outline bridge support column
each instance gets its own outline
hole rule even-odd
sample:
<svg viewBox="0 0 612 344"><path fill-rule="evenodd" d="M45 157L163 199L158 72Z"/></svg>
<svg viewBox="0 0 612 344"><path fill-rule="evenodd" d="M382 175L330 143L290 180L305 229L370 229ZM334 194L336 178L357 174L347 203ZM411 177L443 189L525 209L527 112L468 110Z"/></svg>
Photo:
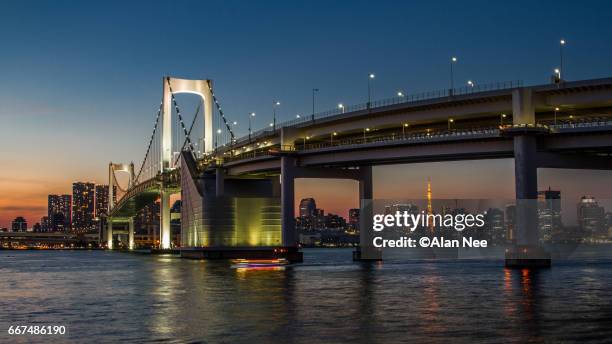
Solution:
<svg viewBox="0 0 612 344"><path fill-rule="evenodd" d="M514 124L527 125L532 127L519 127L514 131L509 132L513 135L515 170L516 214L516 220L514 228L515 244L506 253L505 265L509 267L533 267L550 266L550 256L539 244L537 205L537 168L538 164L537 157L537 134L541 132L535 127L535 114L531 89L518 89L513 92L513 112Z"/></svg>
<svg viewBox="0 0 612 344"><path fill-rule="evenodd" d="M134 238L134 218L132 217L130 217L128 221L128 246L129 250L133 250L135 245Z"/></svg>
<svg viewBox="0 0 612 344"><path fill-rule="evenodd" d="M224 195L225 177L225 172L223 168L218 167L217 169L216 167L216 173L215 177L216 177L215 183L215 187L216 197L221 197Z"/></svg>
<svg viewBox="0 0 612 344"><path fill-rule="evenodd" d="M106 234L107 248L110 250L114 249L113 248L113 224L112 219L111 217L107 217L107 229Z"/></svg>
<svg viewBox="0 0 612 344"><path fill-rule="evenodd" d="M361 166L360 169L359 188L360 210L359 226L360 232L360 244L358 250L354 252L353 256L354 260L367 261L377 261L382 260L382 252L378 249L374 248L372 243L373 237L373 187L372 166Z"/></svg>
<svg viewBox="0 0 612 344"><path fill-rule="evenodd" d="M160 249L171 249L170 226L170 192L162 188L161 192L160 209Z"/></svg>
<svg viewBox="0 0 612 344"><path fill-rule="evenodd" d="M297 246L297 242L294 213L295 209L294 199L295 167L296 160L293 156L285 155L281 157L281 241L283 247L293 247Z"/></svg>

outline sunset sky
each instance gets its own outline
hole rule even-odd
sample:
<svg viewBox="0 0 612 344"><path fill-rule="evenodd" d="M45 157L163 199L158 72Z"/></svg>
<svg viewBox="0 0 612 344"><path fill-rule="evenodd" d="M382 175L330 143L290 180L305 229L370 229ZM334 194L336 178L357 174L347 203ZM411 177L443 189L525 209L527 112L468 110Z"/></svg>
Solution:
<svg viewBox="0 0 612 344"><path fill-rule="evenodd" d="M214 79L216 92L229 118L239 121L238 134L247 134L247 113L257 112L253 127L261 128L271 121L273 99L282 101L278 112L280 120L311 112L311 88L318 87L317 110L334 108L337 103L363 103L367 97L367 73L376 72L372 98L389 98L399 89L412 93L447 88L449 57L457 56L455 80L461 86L469 79L481 83L520 79L526 84L546 83L551 72L559 63L559 38L566 39L564 70L567 80L612 77L612 28L610 21L612 2L594 1L578 6L568 1L461 2L335 1L208 1L152 2L3 1L0 7L0 121L0 227L7 227L15 216L24 215L31 225L45 215L48 193L70 193L73 180L106 183L108 161L141 163L161 95L163 75ZM424 198L427 177L431 177L437 198L513 198L513 160L503 160L376 167L375 172L375 198ZM540 186L561 189L563 197L574 200L585 194L612 199L612 172L558 171L540 170ZM345 215L348 208L357 206L357 188L352 182L325 180L299 180L296 198L314 196L320 208ZM193 99L183 98L186 109L193 104Z"/></svg>

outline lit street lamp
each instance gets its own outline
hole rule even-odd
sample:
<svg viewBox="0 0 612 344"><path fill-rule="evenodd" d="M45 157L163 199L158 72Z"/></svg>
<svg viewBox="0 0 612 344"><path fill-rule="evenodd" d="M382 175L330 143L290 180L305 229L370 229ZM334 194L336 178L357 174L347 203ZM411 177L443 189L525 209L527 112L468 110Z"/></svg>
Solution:
<svg viewBox="0 0 612 344"><path fill-rule="evenodd" d="M554 122L553 120L554 125L556 125L557 119L557 114L560 109L557 107L555 107L554 112Z"/></svg>
<svg viewBox="0 0 612 344"><path fill-rule="evenodd" d="M404 139L405 137L405 129L409 126L408 123L404 123L402 127L402 132Z"/></svg>
<svg viewBox="0 0 612 344"><path fill-rule="evenodd" d="M500 126L504 126L503 125L504 118L505 118L508 116L504 113L503 112L500 116Z"/></svg>
<svg viewBox="0 0 612 344"><path fill-rule="evenodd" d="M453 65L457 62L457 58L456 57L452 57L450 63L450 95L453 95L454 91L454 74Z"/></svg>
<svg viewBox="0 0 612 344"><path fill-rule="evenodd" d="M251 143L252 128L251 119L251 118L256 116L256 115L253 111L251 114L250 112L248 119L249 117L249 129L248 127L249 133L249 143Z"/></svg>
<svg viewBox="0 0 612 344"><path fill-rule="evenodd" d="M337 136L337 132L334 132L330 134L330 140L332 146L333 144L333 140L334 136Z"/></svg>
<svg viewBox="0 0 612 344"><path fill-rule="evenodd" d="M345 112L345 108L343 104L341 103L339 103L338 106L339 109L341 109L341 113L344 113Z"/></svg>
<svg viewBox="0 0 612 344"><path fill-rule="evenodd" d="M375 74L371 73L368 76L368 99L367 108L370 109L371 105L371 87L372 89L371 83L371 79L372 81L375 77Z"/></svg>
<svg viewBox="0 0 612 344"><path fill-rule="evenodd" d="M564 75L563 70L563 47L565 46L566 42L563 38L562 40L561 38L559 48L560 46L560 67L559 78L561 82L561 76Z"/></svg>
<svg viewBox="0 0 612 344"><path fill-rule="evenodd" d="M276 128L276 107L280 105L280 101L276 100L277 101L273 101L273 124L272 126L274 131Z"/></svg>
<svg viewBox="0 0 612 344"><path fill-rule="evenodd" d="M468 86L472 88L475 86L473 82L474 81L468 80L467 83Z"/></svg>
<svg viewBox="0 0 612 344"><path fill-rule="evenodd" d="M448 130L452 129L451 128L451 126L454 121L454 120L453 118L449 118L448 123Z"/></svg>

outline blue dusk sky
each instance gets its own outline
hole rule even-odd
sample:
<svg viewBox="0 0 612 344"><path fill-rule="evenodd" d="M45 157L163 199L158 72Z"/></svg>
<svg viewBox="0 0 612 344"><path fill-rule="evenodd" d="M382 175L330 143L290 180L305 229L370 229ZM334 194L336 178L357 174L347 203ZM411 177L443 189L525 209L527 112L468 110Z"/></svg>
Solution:
<svg viewBox="0 0 612 344"><path fill-rule="evenodd" d="M449 88L449 57L457 56L455 83L462 86L468 79L481 83L520 79L526 84L546 83L552 70L559 65L559 39L566 39L564 67L566 79L574 80L612 76L612 2L603 1L163 1L4 1L0 2L0 120L0 226L7 226L14 216L25 215L32 224L45 214L47 193L70 193L72 180L105 182L108 161L141 163L160 98L163 75L214 79L216 92L229 118L238 121L238 134L247 133L247 113L257 112L254 128L264 127L272 119L271 101L278 98L282 103L277 113L282 121L311 111L311 88L318 87L317 110L333 108L340 102L348 104L365 102L367 95L367 75L374 71L373 99L392 97L398 90L410 93ZM437 198L513 197L513 162L509 160L376 167L375 194L382 198L423 198L427 176L431 176ZM540 185L557 187L570 199L585 193L612 198L601 185L610 185L610 172L541 171ZM356 189L351 183L332 181L303 181L298 181L298 197L314 196L323 209L345 215L348 207L357 206ZM191 106L194 100L183 97L184 104Z"/></svg>

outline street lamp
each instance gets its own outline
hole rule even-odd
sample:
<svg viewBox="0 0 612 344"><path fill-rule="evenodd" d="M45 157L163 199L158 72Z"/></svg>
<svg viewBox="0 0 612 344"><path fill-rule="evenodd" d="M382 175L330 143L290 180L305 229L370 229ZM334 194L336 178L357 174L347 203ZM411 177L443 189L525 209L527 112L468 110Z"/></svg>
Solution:
<svg viewBox="0 0 612 344"><path fill-rule="evenodd" d="M563 47L565 46L566 42L563 38L562 40L561 38L559 48L560 46L560 69L559 78L561 82L561 77L563 73Z"/></svg>
<svg viewBox="0 0 612 344"><path fill-rule="evenodd" d="M556 125L557 118L557 114L560 109L558 108L560 107L555 107L554 112L554 125Z"/></svg>
<svg viewBox="0 0 612 344"><path fill-rule="evenodd" d="M298 119L302 118L301 117L300 114L297 114L296 117Z"/></svg>
<svg viewBox="0 0 612 344"><path fill-rule="evenodd" d="M474 85L473 81L469 80L468 79L467 84L468 86L472 88L474 87Z"/></svg>
<svg viewBox="0 0 612 344"><path fill-rule="evenodd" d="M215 149L217 148L218 144L218 138L221 133L222 133L222 130L221 129L217 129L217 136L215 138Z"/></svg>
<svg viewBox="0 0 612 344"><path fill-rule="evenodd" d="M273 101L273 124L272 126L274 131L276 128L276 107L280 105L280 101L276 100L277 101Z"/></svg>
<svg viewBox="0 0 612 344"><path fill-rule="evenodd" d="M332 146L333 144L333 137L336 136L337 136L337 132L334 132L330 134L330 140Z"/></svg>
<svg viewBox="0 0 612 344"><path fill-rule="evenodd" d="M561 82L561 73L559 68L555 68L554 71L555 76L556 80L556 84L557 83Z"/></svg>
<svg viewBox="0 0 612 344"><path fill-rule="evenodd" d="M341 113L344 113L345 112L345 108L343 104L341 103L339 103L338 106L339 109L341 109Z"/></svg>
<svg viewBox="0 0 612 344"><path fill-rule="evenodd" d="M451 126L454 121L454 120L453 118L449 118L448 123L448 130L452 129L451 128Z"/></svg>
<svg viewBox="0 0 612 344"><path fill-rule="evenodd" d="M306 141L310 139L310 136L305 136L303 139L303 141L304 151L306 147Z"/></svg>
<svg viewBox="0 0 612 344"><path fill-rule="evenodd" d="M402 133L405 139L405 130L409 125L408 123L404 123L402 127Z"/></svg>
<svg viewBox="0 0 612 344"><path fill-rule="evenodd" d="M368 99L367 108L370 109L371 105L371 87L372 89L371 83L371 79L372 81L375 77L375 75L374 73L370 73L368 76Z"/></svg>
<svg viewBox="0 0 612 344"><path fill-rule="evenodd" d="M312 91L312 120L314 123L315 119L315 92L317 92L320 90L317 88L313 88Z"/></svg>
<svg viewBox="0 0 612 344"><path fill-rule="evenodd" d="M505 118L508 116L504 113L503 112L500 116L500 126L504 126L503 125L504 118Z"/></svg>
<svg viewBox="0 0 612 344"><path fill-rule="evenodd" d="M403 92L401 90L397 92L397 96L400 97L404 97L405 96Z"/></svg>
<svg viewBox="0 0 612 344"><path fill-rule="evenodd" d="M253 111L251 114L250 112L248 119L249 117L249 129L248 127L249 133L249 143L251 143L252 127L251 122L251 118L256 116L256 115Z"/></svg>
<svg viewBox="0 0 612 344"><path fill-rule="evenodd" d="M364 142L365 144L366 138L366 132L369 132L370 130L370 128L364 128L363 132L363 136Z"/></svg>
<svg viewBox="0 0 612 344"><path fill-rule="evenodd" d="M450 63L450 95L453 95L454 91L454 76L453 65L457 62L457 58L456 57L452 57Z"/></svg>

